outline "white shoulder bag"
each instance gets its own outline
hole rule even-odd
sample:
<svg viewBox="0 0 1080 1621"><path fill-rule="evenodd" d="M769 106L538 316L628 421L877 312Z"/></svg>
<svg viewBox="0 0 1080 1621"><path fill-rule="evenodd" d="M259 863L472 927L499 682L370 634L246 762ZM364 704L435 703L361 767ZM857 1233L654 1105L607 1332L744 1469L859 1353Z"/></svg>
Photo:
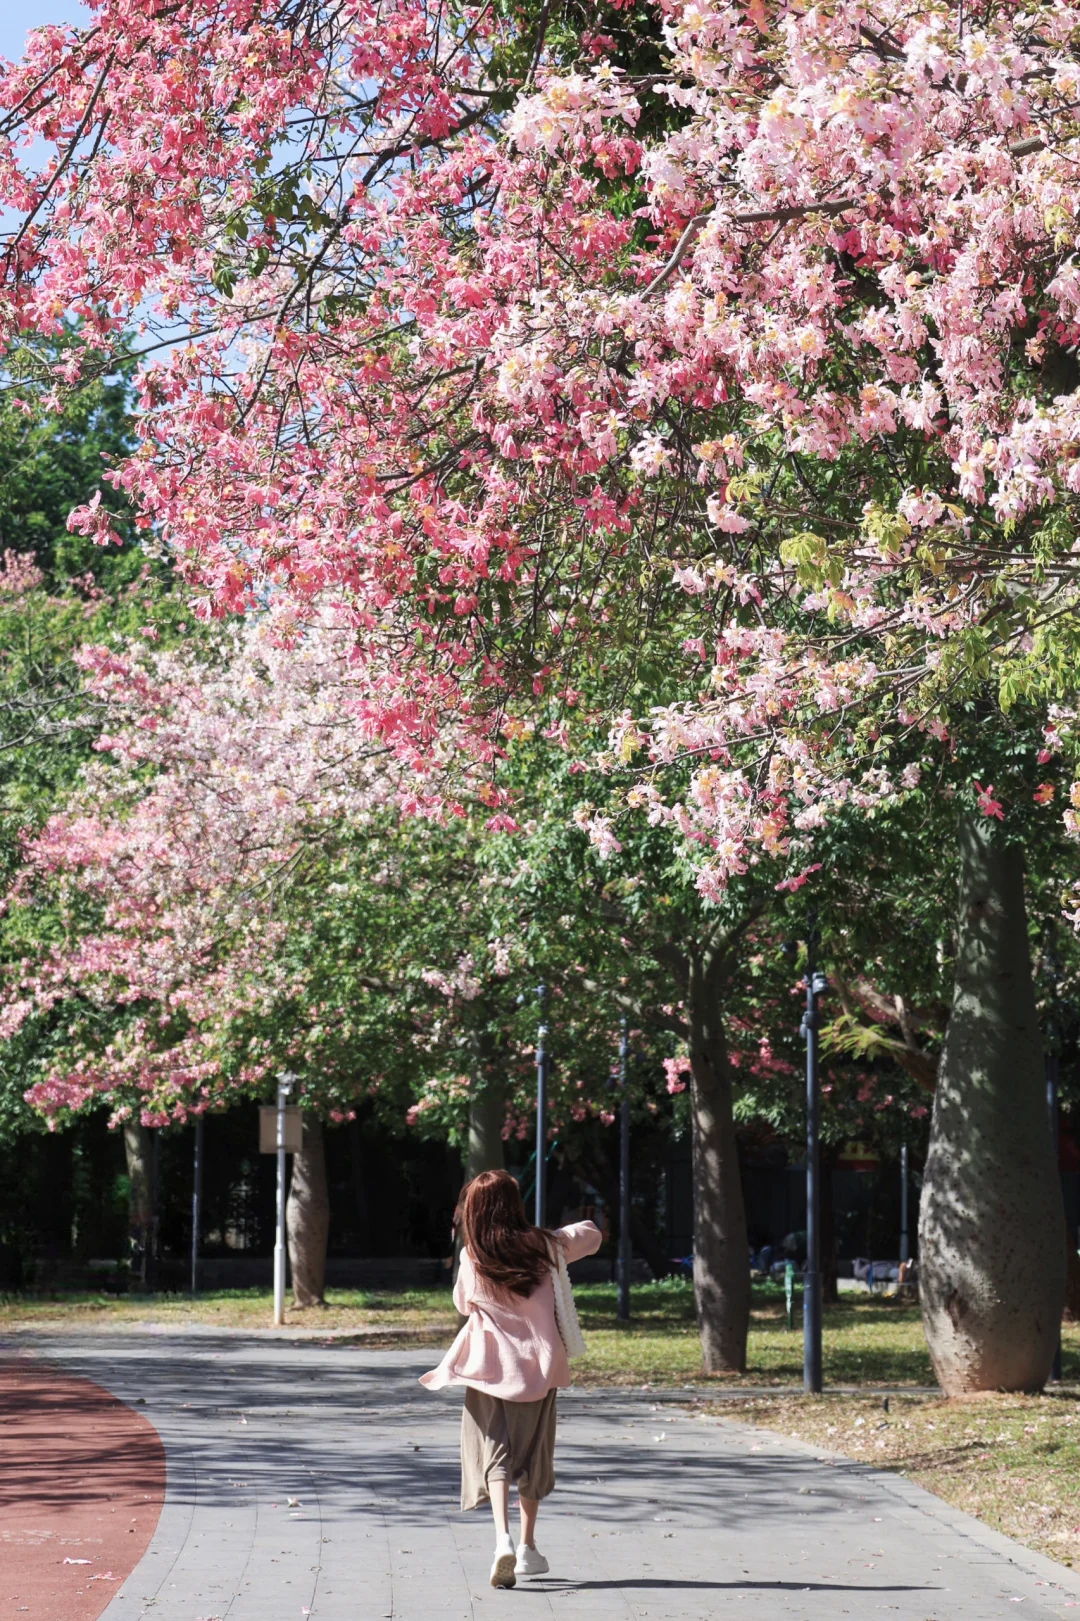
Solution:
<svg viewBox="0 0 1080 1621"><path fill-rule="evenodd" d="M558 1245L557 1261L552 1265L556 1322L569 1360L576 1360L587 1354L587 1345L581 1330L574 1300L572 1286L563 1249Z"/></svg>

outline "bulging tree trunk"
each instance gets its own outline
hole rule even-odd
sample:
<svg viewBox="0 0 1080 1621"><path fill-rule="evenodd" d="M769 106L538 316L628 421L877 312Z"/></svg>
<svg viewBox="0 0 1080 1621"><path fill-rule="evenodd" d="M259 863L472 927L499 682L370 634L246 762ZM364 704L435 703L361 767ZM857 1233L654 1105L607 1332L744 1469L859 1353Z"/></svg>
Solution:
<svg viewBox="0 0 1080 1621"><path fill-rule="evenodd" d="M470 1092L468 1134L465 1169L466 1180L470 1180L484 1170L505 1170L505 1155L503 1134L506 1112L505 1086L498 1080L477 1078Z"/></svg>
<svg viewBox="0 0 1080 1621"><path fill-rule="evenodd" d="M745 1371L751 1292L746 1220L734 1125L731 1081L717 971L708 957L691 961L688 1006L690 1028L691 1098L694 1216L694 1285L705 1372L730 1373Z"/></svg>
<svg viewBox="0 0 1080 1621"><path fill-rule="evenodd" d="M131 1260L134 1274L142 1287L146 1288L153 1226L152 1169L152 1142L150 1130L137 1119L130 1119L123 1124L123 1136L129 1185L128 1230Z"/></svg>
<svg viewBox="0 0 1080 1621"><path fill-rule="evenodd" d="M301 1151L293 1156L292 1173L286 1211L287 1236L295 1307L302 1308L324 1304L326 1257L329 1226L329 1203L322 1122L315 1115L305 1115Z"/></svg>
<svg viewBox="0 0 1080 1621"><path fill-rule="evenodd" d="M1065 1285L1061 1194L1046 1111L1043 1050L1031 979L1021 855L986 818L965 818L960 827L960 902L954 1002L939 1070L919 1218L920 1293L925 1331L937 1378L947 1396L991 1389L1026 1391L1041 1389L1049 1375L1057 1341Z"/></svg>

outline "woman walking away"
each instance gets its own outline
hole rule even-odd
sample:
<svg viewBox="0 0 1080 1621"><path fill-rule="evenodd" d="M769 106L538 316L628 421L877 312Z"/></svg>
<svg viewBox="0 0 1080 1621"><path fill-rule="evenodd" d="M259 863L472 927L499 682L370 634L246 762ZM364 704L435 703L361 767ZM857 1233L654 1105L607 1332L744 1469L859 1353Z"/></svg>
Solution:
<svg viewBox="0 0 1080 1621"><path fill-rule="evenodd" d="M557 1389L571 1384L569 1361L555 1308L560 1258L567 1263L595 1252L601 1243L601 1231L589 1220L552 1231L529 1225L517 1181L505 1171L485 1171L468 1183L461 1206L463 1248L453 1302L468 1319L440 1366L420 1379L430 1389L466 1385L461 1437L461 1508L468 1511L489 1498L495 1522L496 1546L490 1580L493 1587L514 1587L517 1577L547 1573L549 1565L534 1543L539 1502L553 1490ZM516 1550L509 1529L509 1487L515 1481L518 1487L522 1538ZM564 1332L567 1328L566 1306L561 1307Z"/></svg>

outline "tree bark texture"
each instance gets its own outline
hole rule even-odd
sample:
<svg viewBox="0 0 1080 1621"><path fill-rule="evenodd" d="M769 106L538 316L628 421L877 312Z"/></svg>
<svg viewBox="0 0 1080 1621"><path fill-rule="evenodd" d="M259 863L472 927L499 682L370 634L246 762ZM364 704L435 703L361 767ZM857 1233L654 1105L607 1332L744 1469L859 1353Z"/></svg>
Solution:
<svg viewBox="0 0 1080 1621"><path fill-rule="evenodd" d="M313 1115L304 1115L302 1150L293 1156L292 1173L286 1210L286 1227L295 1307L302 1308L324 1304L326 1260L329 1225L329 1202L322 1121Z"/></svg>
<svg viewBox="0 0 1080 1621"><path fill-rule="evenodd" d="M129 1183L128 1232L133 1267L140 1283L146 1285L153 1224L152 1191L152 1140L150 1130L135 1118L124 1122L123 1133L126 1164Z"/></svg>
<svg viewBox="0 0 1080 1621"><path fill-rule="evenodd" d="M745 1371L751 1291L747 1230L734 1124L731 1077L723 1020L719 966L714 958L694 955L691 959L687 1005L690 1029L691 1094L694 1218L694 1287L705 1372L710 1374Z"/></svg>
<svg viewBox="0 0 1080 1621"><path fill-rule="evenodd" d="M1030 1391L1041 1389L1050 1373L1064 1298L1065 1255L1057 1236L1063 1230L1062 1198L1046 1111L1043 1046L1032 987L1021 855L986 818L965 818L960 825L960 901L953 1009L940 1062L919 1216L920 1294L924 1326L935 1371L946 1396L984 1390Z"/></svg>
<svg viewBox="0 0 1080 1621"><path fill-rule="evenodd" d="M506 1113L505 1087L500 1080L476 1078L470 1090L467 1145L465 1171L466 1179L470 1180L484 1170L505 1170L505 1157L503 1131Z"/></svg>

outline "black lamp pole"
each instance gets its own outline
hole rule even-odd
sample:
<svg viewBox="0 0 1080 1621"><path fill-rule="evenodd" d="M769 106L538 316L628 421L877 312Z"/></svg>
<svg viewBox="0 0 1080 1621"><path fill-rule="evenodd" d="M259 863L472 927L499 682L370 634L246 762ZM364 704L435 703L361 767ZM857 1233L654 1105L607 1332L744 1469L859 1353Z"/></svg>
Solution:
<svg viewBox="0 0 1080 1621"><path fill-rule="evenodd" d="M1059 1136L1058 1099L1059 1073L1059 1059L1056 1051L1048 1051L1045 1057L1046 1090L1049 1125L1053 1147L1054 1173L1060 1179L1058 1167ZM1060 1382L1062 1378L1062 1358L1061 1335L1059 1326L1055 1353L1050 1377L1053 1381Z"/></svg>
<svg viewBox="0 0 1080 1621"><path fill-rule="evenodd" d="M150 1224L146 1276L147 1293L156 1293L158 1286L159 1231L160 1223L160 1174L161 1126L154 1126L152 1131L151 1174L151 1220Z"/></svg>
<svg viewBox="0 0 1080 1621"><path fill-rule="evenodd" d="M1059 1162L1059 1051L1061 1035L1061 1025L1059 1013L1059 989L1061 970L1052 935L1045 944L1043 966L1047 981L1048 1016L1045 1031L1045 1077L1048 1120L1053 1152L1054 1174L1060 1182ZM1060 1382L1062 1375L1062 1355L1060 1325L1059 1324L1055 1353L1050 1376L1051 1380Z"/></svg>
<svg viewBox="0 0 1080 1621"><path fill-rule="evenodd" d="M806 1184L807 1249L803 1288L804 1340L804 1389L812 1394L822 1391L822 1299L820 1237L820 1093L818 1077L818 998L827 985L826 977L814 967L816 928L812 921L808 930L806 971L804 977L806 1004L801 1031L806 1041L807 1061L806 1076L807 1123Z"/></svg>
<svg viewBox="0 0 1080 1621"><path fill-rule="evenodd" d="M203 1164L204 1156L204 1115L200 1113L195 1117L194 1128L195 1135L194 1139L191 1256L191 1293L196 1294L199 1290L199 1268L202 1215Z"/></svg>
<svg viewBox="0 0 1080 1621"><path fill-rule="evenodd" d="M899 1260L903 1263L910 1261L909 1200L910 1174L909 1165L909 1148L906 1141L901 1144L900 1157L901 1195L900 1210L901 1214L900 1249Z"/></svg>
<svg viewBox="0 0 1080 1621"><path fill-rule="evenodd" d="M547 1043L547 988L542 984L539 990L540 1004L540 1018L538 1031L536 1061L537 1067L537 1119L535 1197L535 1225L543 1228L546 1224L546 1149L548 1064Z"/></svg>
<svg viewBox="0 0 1080 1621"><path fill-rule="evenodd" d="M619 1231L617 1271L618 1287L617 1318L622 1322L630 1319L630 1283L632 1251L630 1229L631 1196L630 1191L630 1102L628 1092L628 1068L629 1046L627 1020L624 1014L622 1021L620 1052L620 1080L621 1096L620 1119Z"/></svg>

